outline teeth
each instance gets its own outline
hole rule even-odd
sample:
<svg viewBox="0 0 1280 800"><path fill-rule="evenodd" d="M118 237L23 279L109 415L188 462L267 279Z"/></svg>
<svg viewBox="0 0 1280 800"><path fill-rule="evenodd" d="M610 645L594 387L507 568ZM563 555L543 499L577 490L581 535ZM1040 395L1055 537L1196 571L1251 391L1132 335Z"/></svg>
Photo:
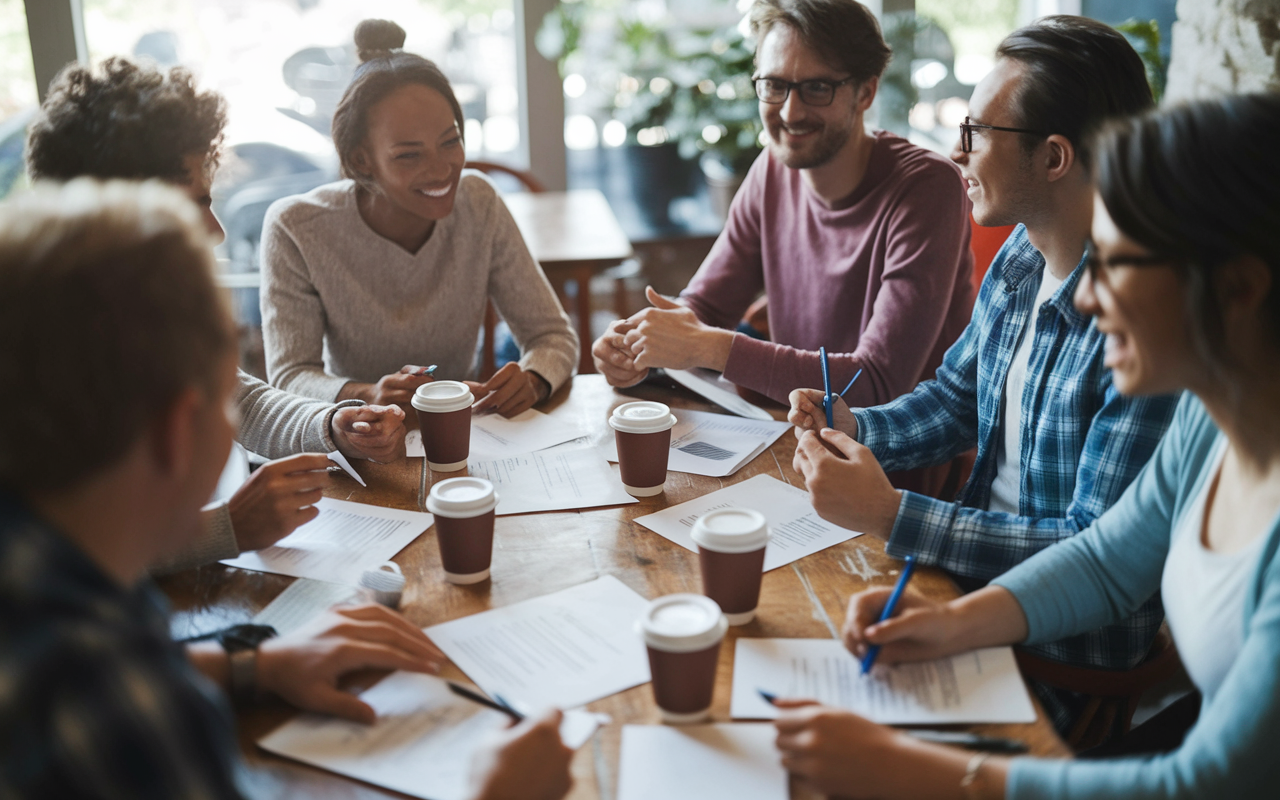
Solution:
<svg viewBox="0 0 1280 800"><path fill-rule="evenodd" d="M445 186L437 190L418 190L420 194L430 197L436 198L445 196L449 192L449 187Z"/></svg>

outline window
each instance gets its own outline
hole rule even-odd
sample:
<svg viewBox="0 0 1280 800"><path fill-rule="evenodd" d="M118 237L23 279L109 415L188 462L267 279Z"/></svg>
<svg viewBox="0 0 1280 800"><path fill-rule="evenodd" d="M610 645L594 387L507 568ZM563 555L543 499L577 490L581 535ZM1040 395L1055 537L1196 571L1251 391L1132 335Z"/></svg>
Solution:
<svg viewBox="0 0 1280 800"><path fill-rule="evenodd" d="M25 8L23 0L0 0L0 198L27 184L23 157L26 127L37 105L37 94L33 67L27 33Z"/></svg>

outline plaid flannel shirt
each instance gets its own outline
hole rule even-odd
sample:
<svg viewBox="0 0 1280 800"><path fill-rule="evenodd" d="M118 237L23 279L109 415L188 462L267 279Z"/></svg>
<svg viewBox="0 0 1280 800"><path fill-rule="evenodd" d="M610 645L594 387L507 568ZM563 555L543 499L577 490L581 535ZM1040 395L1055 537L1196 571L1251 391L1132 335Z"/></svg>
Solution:
<svg viewBox="0 0 1280 800"><path fill-rule="evenodd" d="M1021 404L1021 455L1020 516L987 510L996 469L996 452L1002 445L1001 402L1008 369L1033 310L1045 261L1019 225L997 255L981 287L971 323L947 353L933 380L922 383L911 393L879 407L855 410L859 437L888 472L943 463L977 444L978 452L972 475L954 504L905 491L886 551L896 557L911 556L947 571L967 590L974 590L1039 551L1082 531L1114 503L1149 459L1171 420L1177 397L1123 397L1103 364L1104 335L1072 303L1084 264L1079 265L1034 318L1033 342ZM1123 670L1142 661L1164 617L1158 594L1126 621L1061 641L1026 648L1037 655L1076 666ZM1058 703L1047 702L1058 723L1071 714Z"/></svg>
<svg viewBox="0 0 1280 800"><path fill-rule="evenodd" d="M182 647L170 640L164 601L149 583L128 591L114 582L64 536L31 514L19 500L0 493L0 798L60 799L99 798L218 800L243 797L238 787L240 764L231 712L220 692L192 668Z"/></svg>

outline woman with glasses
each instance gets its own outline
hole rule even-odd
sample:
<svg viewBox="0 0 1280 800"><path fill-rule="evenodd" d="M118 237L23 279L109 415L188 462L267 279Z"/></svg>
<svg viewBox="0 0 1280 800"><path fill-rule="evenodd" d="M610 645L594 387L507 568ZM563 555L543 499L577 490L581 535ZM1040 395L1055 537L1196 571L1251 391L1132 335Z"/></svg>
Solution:
<svg viewBox="0 0 1280 800"><path fill-rule="evenodd" d="M270 382L297 394L328 400L358 399L381 404L408 404L418 386L433 379L424 365L438 365L433 377L459 380L472 377L478 336L490 298L509 325L522 352L519 362L505 365L485 383L472 385L479 411L489 408L510 417L541 401L571 377L578 363L578 339L550 286L530 254L515 223L493 186L478 173L464 172L463 113L446 77L431 61L401 50L406 33L392 21L366 20L354 33L362 60L335 113L332 133L346 180L274 203L265 220L262 250L264 346Z"/></svg>
<svg viewBox="0 0 1280 800"><path fill-rule="evenodd" d="M1177 751L1147 759L1077 762L987 757L924 744L850 714L798 701L784 703L777 740L788 768L833 794L882 797L1051 798L1245 798L1274 796L1280 765L1274 756L1280 729L1280 419L1280 157L1272 142L1280 120L1280 95L1250 95L1175 108L1116 125L1101 137L1092 235L1095 249L1074 301L1107 337L1107 359L1119 391L1129 395L1186 390L1171 428L1148 465L1120 501L1083 533L1043 552L974 593L944 605L906 597L893 620L875 623L889 592L875 589L853 598L845 630L846 642L856 654L879 644L881 663L924 660L981 647L1052 640L1118 620L1158 591L1188 673L1204 697L1200 718Z"/></svg>

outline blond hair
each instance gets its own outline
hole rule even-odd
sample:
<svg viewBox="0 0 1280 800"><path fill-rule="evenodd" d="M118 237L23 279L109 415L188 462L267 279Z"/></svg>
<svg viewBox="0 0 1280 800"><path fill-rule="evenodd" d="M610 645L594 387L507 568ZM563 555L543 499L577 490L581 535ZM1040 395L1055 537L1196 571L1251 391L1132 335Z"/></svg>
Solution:
<svg viewBox="0 0 1280 800"><path fill-rule="evenodd" d="M181 392L194 385L213 398L218 390L217 365L230 354L235 333L226 302L213 280L214 261L198 208L181 192L163 183L100 182L85 177L63 185L43 184L0 205L0 373L0 486L24 492L69 488L115 462L134 444L146 426L165 411Z"/></svg>

